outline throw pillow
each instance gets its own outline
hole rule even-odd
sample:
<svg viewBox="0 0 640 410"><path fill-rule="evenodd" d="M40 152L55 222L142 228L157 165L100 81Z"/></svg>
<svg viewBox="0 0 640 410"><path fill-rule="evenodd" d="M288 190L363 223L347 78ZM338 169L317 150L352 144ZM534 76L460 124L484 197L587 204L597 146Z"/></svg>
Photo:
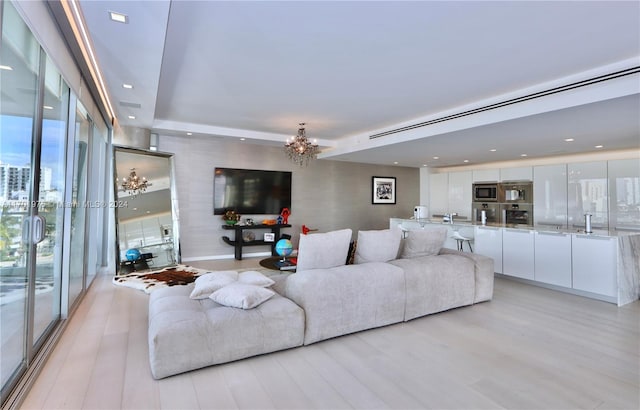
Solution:
<svg viewBox="0 0 640 410"><path fill-rule="evenodd" d="M252 309L271 298L275 293L274 291L258 286L236 282L220 289L212 293L209 298L219 304L225 306L243 309Z"/></svg>
<svg viewBox="0 0 640 410"><path fill-rule="evenodd" d="M239 273L238 277L238 281L245 284L253 285L263 287L269 287L275 283L274 281L263 274L259 272L255 271L247 271Z"/></svg>
<svg viewBox="0 0 640 410"><path fill-rule="evenodd" d="M437 228L411 231L408 231L400 257L403 258L413 258L423 256L437 255L442 247L446 239L447 228L441 227Z"/></svg>
<svg viewBox="0 0 640 410"><path fill-rule="evenodd" d="M352 234L351 228L323 233L300 235L297 259L297 272L311 269L328 268L345 265Z"/></svg>
<svg viewBox="0 0 640 410"><path fill-rule="evenodd" d="M190 299L204 299L209 297L214 292L219 289L236 281L238 277L238 271L215 271L217 272L212 272L202 275L195 280L195 286L190 295Z"/></svg>
<svg viewBox="0 0 640 410"><path fill-rule="evenodd" d="M384 230L358 231L357 247L355 254L354 263L358 264L370 262L386 262L397 258L401 240L401 231L394 229L388 229Z"/></svg>

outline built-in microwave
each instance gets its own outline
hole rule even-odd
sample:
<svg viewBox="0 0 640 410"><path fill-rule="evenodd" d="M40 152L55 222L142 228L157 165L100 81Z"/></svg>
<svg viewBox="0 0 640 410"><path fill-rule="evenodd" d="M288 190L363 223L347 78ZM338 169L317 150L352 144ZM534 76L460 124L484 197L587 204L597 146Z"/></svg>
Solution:
<svg viewBox="0 0 640 410"><path fill-rule="evenodd" d="M498 185L490 183L485 183L481 184L473 184L473 202L497 202L498 198Z"/></svg>

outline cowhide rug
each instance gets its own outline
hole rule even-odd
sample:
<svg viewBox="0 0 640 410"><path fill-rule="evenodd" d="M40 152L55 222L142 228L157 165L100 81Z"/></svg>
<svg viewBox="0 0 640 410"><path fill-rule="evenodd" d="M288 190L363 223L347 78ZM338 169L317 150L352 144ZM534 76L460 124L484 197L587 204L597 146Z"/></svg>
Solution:
<svg viewBox="0 0 640 410"><path fill-rule="evenodd" d="M195 281L196 277L211 271L196 268L185 265L178 265L173 267L169 267L156 271L132 273L124 275L118 275L113 278L112 282L116 285L128 287L141 290L148 294L159 288L180 285L186 285Z"/></svg>

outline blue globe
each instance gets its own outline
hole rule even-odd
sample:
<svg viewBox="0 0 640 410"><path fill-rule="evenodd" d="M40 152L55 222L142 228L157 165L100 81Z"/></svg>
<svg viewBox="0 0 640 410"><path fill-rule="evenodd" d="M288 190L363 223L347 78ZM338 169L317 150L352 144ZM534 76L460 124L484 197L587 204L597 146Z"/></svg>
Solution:
<svg viewBox="0 0 640 410"><path fill-rule="evenodd" d="M293 249L292 242L288 239L280 239L276 244L275 249L277 254L284 257L288 256L292 253Z"/></svg>
<svg viewBox="0 0 640 410"><path fill-rule="evenodd" d="M134 248L127 250L125 254L127 260L131 261L135 261L139 259L141 255L140 251L137 249Z"/></svg>

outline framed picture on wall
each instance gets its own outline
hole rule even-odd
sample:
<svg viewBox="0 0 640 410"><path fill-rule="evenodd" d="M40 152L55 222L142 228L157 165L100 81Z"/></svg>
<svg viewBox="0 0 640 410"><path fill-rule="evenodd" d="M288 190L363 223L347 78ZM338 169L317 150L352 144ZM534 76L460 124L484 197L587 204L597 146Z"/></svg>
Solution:
<svg viewBox="0 0 640 410"><path fill-rule="evenodd" d="M396 204L396 177L388 177L372 176L372 204Z"/></svg>

